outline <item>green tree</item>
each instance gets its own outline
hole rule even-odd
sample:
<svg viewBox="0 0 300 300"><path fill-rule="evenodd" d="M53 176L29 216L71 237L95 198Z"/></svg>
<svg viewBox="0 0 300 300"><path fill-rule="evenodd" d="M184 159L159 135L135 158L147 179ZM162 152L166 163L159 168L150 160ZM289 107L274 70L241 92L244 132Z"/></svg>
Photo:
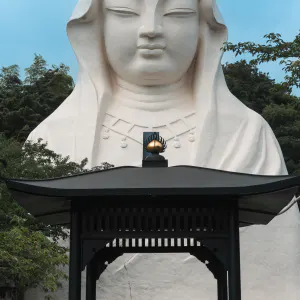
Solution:
<svg viewBox="0 0 300 300"><path fill-rule="evenodd" d="M19 66L17 65L12 65L8 67L3 67L1 68L0 79L0 89L2 97L3 97L3 93L12 92L13 92L15 88L21 86L22 82L19 77L20 77L20 73Z"/></svg>
<svg viewBox="0 0 300 300"><path fill-rule="evenodd" d="M62 286L62 280L66 280L67 276L60 267L68 263L67 250L57 244L46 238L42 232L31 230L23 224L23 220L15 220L9 229L5 231L0 231L0 278L0 282L6 286L16 287L15 292L14 299L19 300L23 300L26 289L31 288L41 287L45 292L53 292Z"/></svg>
<svg viewBox="0 0 300 300"><path fill-rule="evenodd" d="M244 54L250 54L255 58L250 61L250 65L257 65L262 63L274 61L278 61L283 66L283 70L286 74L285 78L285 82L283 82L283 86L287 88L291 91L293 87L300 88L300 31L293 41L289 42L283 40L280 34L276 33L271 33L264 36L266 40L266 44L262 45L251 42L247 42L234 44L230 43L226 43L224 47L224 51L232 51L237 56Z"/></svg>
<svg viewBox="0 0 300 300"><path fill-rule="evenodd" d="M47 70L47 64L44 58L40 55L34 54L34 60L31 66L30 67L25 69L26 75L25 80L25 84L30 84L30 85L34 84L46 74Z"/></svg>
<svg viewBox="0 0 300 300"><path fill-rule="evenodd" d="M17 65L10 66L5 68L3 67L0 72L0 132L4 133L7 137L15 137L19 142L24 142L31 131L57 108L70 94L74 87L73 79L69 74L69 68L63 64L49 68L41 55L35 55L33 64L26 70L26 77L23 83L20 78L19 69Z"/></svg>
<svg viewBox="0 0 300 300"><path fill-rule="evenodd" d="M0 283L5 286L12 286L17 288L18 295L17 300L22 300L25 291L30 288L40 287L46 292L50 292L54 291L61 286L62 281L67 278L66 274L62 271L62 266L68 264L68 259L67 255L68 249L59 245L58 240L67 238L68 234L65 228L61 226L50 226L39 222L31 215L16 203L9 192L4 183L0 183ZM40 140L36 143L28 142L24 146L12 138L7 139L3 134L0 137L0 148L1 158L9 162L7 168L1 171L4 177L34 179L41 179L58 177L87 172L86 166L87 160L83 160L80 164L70 162L68 157L63 157L48 149L46 144ZM112 167L110 164L105 163L97 167L91 170L100 170Z"/></svg>

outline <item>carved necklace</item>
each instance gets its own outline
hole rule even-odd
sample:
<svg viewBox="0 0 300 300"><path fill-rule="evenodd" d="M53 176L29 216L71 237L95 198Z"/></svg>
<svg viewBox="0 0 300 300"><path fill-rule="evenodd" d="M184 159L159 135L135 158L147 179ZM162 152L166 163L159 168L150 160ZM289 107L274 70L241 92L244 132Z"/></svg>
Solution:
<svg viewBox="0 0 300 300"><path fill-rule="evenodd" d="M181 148L180 137L188 133L188 141L192 144L195 140L195 135L196 123L195 112L189 113L164 124L160 124L159 126L144 126L130 122L124 118L115 115L111 112L107 112L106 115L103 126L102 135L102 139L106 140L110 138L110 131L114 132L118 134L122 137L121 145L122 149L127 147L127 139L132 140L142 145L143 143L143 137L142 132L153 132L157 131L162 135L167 142L173 140L173 148Z"/></svg>

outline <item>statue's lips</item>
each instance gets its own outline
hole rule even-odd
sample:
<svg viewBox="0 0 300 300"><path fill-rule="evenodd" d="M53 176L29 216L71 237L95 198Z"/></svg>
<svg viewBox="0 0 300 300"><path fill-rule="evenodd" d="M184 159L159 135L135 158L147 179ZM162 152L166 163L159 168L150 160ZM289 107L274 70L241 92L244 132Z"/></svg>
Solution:
<svg viewBox="0 0 300 300"><path fill-rule="evenodd" d="M149 44L145 45L142 45L138 46L139 52L142 56L147 57L157 57L162 55L164 51L165 47L164 45L156 44Z"/></svg>
<svg viewBox="0 0 300 300"><path fill-rule="evenodd" d="M139 45L138 48L139 49L155 50L161 49L160 50L166 49L164 48L167 46L160 44L141 44L143 45Z"/></svg>

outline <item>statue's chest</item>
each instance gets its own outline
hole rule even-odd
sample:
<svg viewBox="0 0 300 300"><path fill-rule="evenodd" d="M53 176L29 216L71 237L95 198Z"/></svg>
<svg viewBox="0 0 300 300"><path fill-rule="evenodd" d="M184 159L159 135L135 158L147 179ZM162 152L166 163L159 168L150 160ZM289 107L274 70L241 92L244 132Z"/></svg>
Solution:
<svg viewBox="0 0 300 300"><path fill-rule="evenodd" d="M143 132L159 132L166 142L167 144L167 149L163 154L169 162L169 166L178 165L191 165L193 153L195 150L195 127L194 115L190 115L165 125L157 126L143 126L130 123L112 116L107 116L105 120L99 137L100 141L99 146L97 160L98 165L104 162L112 164L116 167L119 166L129 165L140 166L143 158Z"/></svg>

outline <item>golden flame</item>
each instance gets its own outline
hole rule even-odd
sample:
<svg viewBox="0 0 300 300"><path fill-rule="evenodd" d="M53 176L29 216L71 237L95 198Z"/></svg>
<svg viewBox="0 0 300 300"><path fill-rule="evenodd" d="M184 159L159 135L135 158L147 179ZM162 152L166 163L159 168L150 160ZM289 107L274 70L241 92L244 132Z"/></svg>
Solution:
<svg viewBox="0 0 300 300"><path fill-rule="evenodd" d="M161 153L163 151L164 147L159 141L155 140L152 141L148 144L146 148L147 152L154 153L152 152L156 153L155 152Z"/></svg>

